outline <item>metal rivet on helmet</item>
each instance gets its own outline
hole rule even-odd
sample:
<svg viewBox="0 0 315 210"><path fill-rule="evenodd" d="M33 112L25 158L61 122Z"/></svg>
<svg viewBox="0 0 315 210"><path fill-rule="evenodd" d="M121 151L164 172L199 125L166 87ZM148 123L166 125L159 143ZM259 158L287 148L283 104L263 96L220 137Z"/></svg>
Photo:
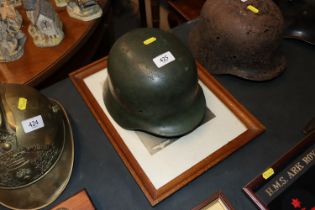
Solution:
<svg viewBox="0 0 315 210"><path fill-rule="evenodd" d="M198 84L198 77L195 62L189 50L172 34L156 29L143 28L132 31L124 35L115 43L110 51L108 61L108 77L104 86L104 100L107 108L111 115L118 124L124 128L128 129L145 131L156 135L165 136L177 136L182 135L191 131L201 122L205 113L205 98L201 88Z"/></svg>
<svg viewBox="0 0 315 210"><path fill-rule="evenodd" d="M270 0L249 0L245 1L237 0L207 0L202 9L201 14L201 19L197 25L191 31L189 35L189 44L192 51L197 60L208 69L208 71L214 74L229 74L251 80L256 80L260 81L272 79L284 71L286 64L285 60L279 51L279 46L281 41L283 28L283 19L279 8Z"/></svg>
<svg viewBox="0 0 315 210"><path fill-rule="evenodd" d="M48 205L56 199L63 190L69 180L71 174L73 162L73 142L71 129L69 121L63 108L58 102L49 99L34 89L24 85L8 84L0 84L0 116L1 120L0 125L0 203L7 207L15 209L38 209ZM50 107L58 107L57 111L53 111Z"/></svg>

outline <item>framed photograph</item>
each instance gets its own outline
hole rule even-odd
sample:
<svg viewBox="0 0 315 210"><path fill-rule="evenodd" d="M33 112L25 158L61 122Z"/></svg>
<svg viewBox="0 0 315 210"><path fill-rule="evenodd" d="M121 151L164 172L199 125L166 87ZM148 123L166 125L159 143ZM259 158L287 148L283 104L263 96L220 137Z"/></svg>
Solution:
<svg viewBox="0 0 315 210"><path fill-rule="evenodd" d="M315 141L315 132L311 132L299 143L257 177L255 178L243 188L245 192L252 200L256 204L259 209L266 210L315 210Z"/></svg>
<svg viewBox="0 0 315 210"><path fill-rule="evenodd" d="M220 192L213 195L203 202L197 206L192 209L193 210L234 210L234 209L231 204L221 191Z"/></svg>
<svg viewBox="0 0 315 210"><path fill-rule="evenodd" d="M208 110L203 122L193 132L178 138L163 138L151 135L145 132L126 130L119 126L112 118L107 110L103 100L103 85L107 76L107 58L103 58L77 71L70 74L71 79L105 132L108 138L148 199L151 205L155 205L222 160L264 131L264 126L227 92L202 66L198 65L198 70L199 82L202 88L206 98L206 103Z"/></svg>

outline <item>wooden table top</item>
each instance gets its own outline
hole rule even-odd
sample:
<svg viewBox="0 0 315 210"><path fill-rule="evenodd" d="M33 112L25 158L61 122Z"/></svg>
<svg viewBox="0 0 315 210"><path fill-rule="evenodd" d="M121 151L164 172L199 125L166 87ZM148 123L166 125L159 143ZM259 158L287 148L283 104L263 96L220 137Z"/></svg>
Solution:
<svg viewBox="0 0 315 210"><path fill-rule="evenodd" d="M21 8L18 9L23 18L22 30L25 34L27 38L24 48L24 53L22 57L16 61L4 63L0 63L0 82L9 83L27 84L34 86L41 82L61 67L65 62L69 60L74 53L84 44L93 33L100 19L95 20L88 22L81 21L70 17L67 12L65 7L63 8L55 8L55 12L56 10L63 24L63 28L65 36L63 41L58 46L45 48L36 47L33 43L32 37L28 34L27 30L29 23L24 10ZM102 0L99 2L103 10L103 16L107 9L109 4L107 0Z"/></svg>

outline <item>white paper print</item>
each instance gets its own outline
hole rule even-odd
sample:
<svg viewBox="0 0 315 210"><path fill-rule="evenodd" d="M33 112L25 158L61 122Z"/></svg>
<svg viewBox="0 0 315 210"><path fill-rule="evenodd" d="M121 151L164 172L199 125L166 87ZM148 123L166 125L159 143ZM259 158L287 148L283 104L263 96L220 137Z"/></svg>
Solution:
<svg viewBox="0 0 315 210"><path fill-rule="evenodd" d="M175 58L170 51L168 51L154 58L153 61L158 68L160 68L175 60Z"/></svg>
<svg viewBox="0 0 315 210"><path fill-rule="evenodd" d="M34 117L24 120L21 122L23 129L25 133L28 133L41 128L44 127L44 123L42 118L41 115L37 115L39 116Z"/></svg>

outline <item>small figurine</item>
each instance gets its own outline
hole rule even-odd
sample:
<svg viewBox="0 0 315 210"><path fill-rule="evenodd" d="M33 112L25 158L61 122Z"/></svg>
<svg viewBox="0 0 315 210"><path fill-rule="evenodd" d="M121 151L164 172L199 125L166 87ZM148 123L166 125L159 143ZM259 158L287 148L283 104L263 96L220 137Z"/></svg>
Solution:
<svg viewBox="0 0 315 210"><path fill-rule="evenodd" d="M23 55L24 51L24 46L26 38L24 34L20 30L22 23L22 18L20 14L14 9L14 5L6 0L0 2L0 62L7 62L14 61L18 59Z"/></svg>
<svg viewBox="0 0 315 210"><path fill-rule="evenodd" d="M0 20L0 62L8 62L13 61L18 59L23 55L24 51L24 46L26 38L24 34L22 32L13 30L10 29L9 26L6 21L2 20Z"/></svg>
<svg viewBox="0 0 315 210"><path fill-rule="evenodd" d="M22 23L22 18L18 11L15 10L14 5L7 0L2 1L0 0L0 18L1 20L5 20L9 26L11 28L17 31L20 30Z"/></svg>
<svg viewBox="0 0 315 210"><path fill-rule="evenodd" d="M53 9L50 3L46 0L23 0L23 4L26 11L27 16L30 20L31 24L28 29L28 33L29 32L33 39L34 44L39 47L51 47L60 44L64 37L64 34L62 28L62 23L57 14Z"/></svg>
<svg viewBox="0 0 315 210"><path fill-rule="evenodd" d="M97 4L95 0L70 0L67 5L67 11L70 17L84 21L89 21L95 19L96 19L102 16L102 11L101 7Z"/></svg>
<svg viewBox="0 0 315 210"><path fill-rule="evenodd" d="M13 7L17 7L22 5L22 4L21 0L0 0L0 5L2 6L3 3L7 3L8 5L12 5Z"/></svg>
<svg viewBox="0 0 315 210"><path fill-rule="evenodd" d="M69 0L55 0L55 3L57 7L63 7L67 6L67 4Z"/></svg>

